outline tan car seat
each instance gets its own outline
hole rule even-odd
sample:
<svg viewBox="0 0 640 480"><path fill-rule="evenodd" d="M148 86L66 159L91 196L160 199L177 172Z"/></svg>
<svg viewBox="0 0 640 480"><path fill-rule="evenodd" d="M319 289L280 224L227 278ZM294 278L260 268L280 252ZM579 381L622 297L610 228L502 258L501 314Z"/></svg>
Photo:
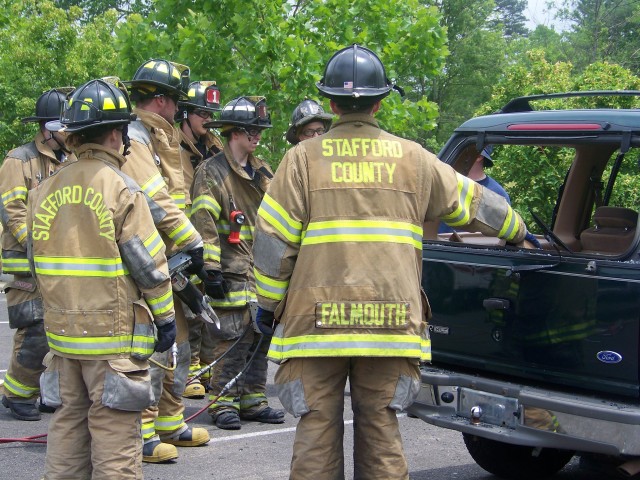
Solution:
<svg viewBox="0 0 640 480"><path fill-rule="evenodd" d="M635 233L638 217L638 213L631 209L620 207L603 206L596 208L593 218L594 226L583 231L580 235L580 239L582 246L582 250L607 254L622 254L629 248L635 237Z"/></svg>

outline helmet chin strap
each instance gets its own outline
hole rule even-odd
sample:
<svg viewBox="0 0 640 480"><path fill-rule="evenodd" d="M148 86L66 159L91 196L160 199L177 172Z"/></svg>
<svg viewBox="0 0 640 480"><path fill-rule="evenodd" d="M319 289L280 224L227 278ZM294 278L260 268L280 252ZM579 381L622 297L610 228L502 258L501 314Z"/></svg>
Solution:
<svg viewBox="0 0 640 480"><path fill-rule="evenodd" d="M53 132L48 131L49 135L49 138L45 138L40 142L45 145L48 141L53 139L59 147L59 150L61 150L66 154L67 154L71 153L69 149L67 149L66 145L53 135ZM56 150L58 149L53 149Z"/></svg>
<svg viewBox="0 0 640 480"><path fill-rule="evenodd" d="M129 148L131 147L131 143L130 138L128 135L128 125L125 125L122 131L122 140L124 148L123 152L123 156L125 156L129 154L130 153Z"/></svg>
<svg viewBox="0 0 640 480"><path fill-rule="evenodd" d="M191 135L196 142L198 140L198 136L195 133L188 118L188 115L186 111L185 110L184 117L184 121L189 128L190 132L191 130Z"/></svg>

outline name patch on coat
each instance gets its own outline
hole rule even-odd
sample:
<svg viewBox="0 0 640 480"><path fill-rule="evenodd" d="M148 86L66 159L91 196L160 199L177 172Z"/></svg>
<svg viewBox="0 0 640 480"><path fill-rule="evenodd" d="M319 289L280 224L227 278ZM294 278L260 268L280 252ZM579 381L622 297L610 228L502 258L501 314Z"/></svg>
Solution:
<svg viewBox="0 0 640 480"><path fill-rule="evenodd" d="M361 328L365 329L378 328L405 328L409 325L410 311L410 303L392 303L373 301L375 302L316 302L316 326L320 328L344 328L353 329Z"/></svg>

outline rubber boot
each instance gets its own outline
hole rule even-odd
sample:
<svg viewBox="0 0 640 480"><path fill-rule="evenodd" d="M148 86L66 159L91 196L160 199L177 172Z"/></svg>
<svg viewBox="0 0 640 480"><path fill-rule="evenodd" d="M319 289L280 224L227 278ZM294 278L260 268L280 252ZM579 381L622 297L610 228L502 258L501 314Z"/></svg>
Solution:
<svg viewBox="0 0 640 480"><path fill-rule="evenodd" d="M267 407L255 413L250 413L240 412L240 418L244 420L254 421L263 423L276 424L280 424L285 422L285 415L284 411L271 408L272 407L267 406Z"/></svg>
<svg viewBox="0 0 640 480"><path fill-rule="evenodd" d="M235 410L225 410L220 412L216 412L210 413L215 424L217 428L228 430L239 430L241 427L240 417L237 411Z"/></svg>
<svg viewBox="0 0 640 480"><path fill-rule="evenodd" d="M200 446L206 444L210 439L209 433L206 429L197 427L191 428L187 426L181 433L179 428L179 430L170 434L166 434L160 435L161 441L167 444L184 447Z"/></svg>
<svg viewBox="0 0 640 480"><path fill-rule="evenodd" d="M12 414L16 419L26 421L37 421L41 419L41 416L39 412L34 403L20 403L11 401L3 394L2 400L2 404L7 408L9 408Z"/></svg>
<svg viewBox="0 0 640 480"><path fill-rule="evenodd" d="M145 442L143 446L143 462L150 463L163 463L178 458L178 453L177 451L176 446L161 442L157 437L149 442Z"/></svg>
<svg viewBox="0 0 640 480"><path fill-rule="evenodd" d="M56 407L52 407L42 402L41 398L38 406L38 410L42 413L55 413L56 409Z"/></svg>

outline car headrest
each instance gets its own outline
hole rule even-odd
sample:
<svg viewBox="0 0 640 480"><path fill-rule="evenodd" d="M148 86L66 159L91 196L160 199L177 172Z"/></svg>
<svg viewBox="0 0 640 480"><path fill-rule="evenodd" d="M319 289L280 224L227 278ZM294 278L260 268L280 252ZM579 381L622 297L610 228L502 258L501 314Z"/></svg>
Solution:
<svg viewBox="0 0 640 480"><path fill-rule="evenodd" d="M621 207L602 206L597 208L594 213L593 219L595 226L603 228L607 227L614 228L635 228L638 220L638 213L632 209Z"/></svg>

